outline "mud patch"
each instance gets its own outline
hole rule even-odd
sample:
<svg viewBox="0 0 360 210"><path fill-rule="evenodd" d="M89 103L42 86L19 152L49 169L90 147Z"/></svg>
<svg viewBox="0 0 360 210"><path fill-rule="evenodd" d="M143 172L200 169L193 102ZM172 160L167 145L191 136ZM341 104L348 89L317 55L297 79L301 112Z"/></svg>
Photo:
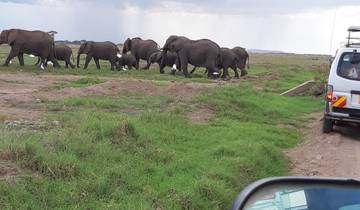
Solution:
<svg viewBox="0 0 360 210"><path fill-rule="evenodd" d="M209 106L205 105L197 105L193 107L191 111L188 115L188 118L194 123L203 124L208 122L216 117L216 114L213 108Z"/></svg>

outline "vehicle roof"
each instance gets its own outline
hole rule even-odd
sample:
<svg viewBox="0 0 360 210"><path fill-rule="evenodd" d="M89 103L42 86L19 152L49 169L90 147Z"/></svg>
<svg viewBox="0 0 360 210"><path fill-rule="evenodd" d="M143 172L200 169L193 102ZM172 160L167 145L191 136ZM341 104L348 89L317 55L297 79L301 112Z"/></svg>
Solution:
<svg viewBox="0 0 360 210"><path fill-rule="evenodd" d="M344 52L352 52L357 51L355 52L360 52L360 45L357 47L352 47L354 46L346 47L342 47L338 49L336 54L339 55L337 54L342 54Z"/></svg>
<svg viewBox="0 0 360 210"><path fill-rule="evenodd" d="M351 26L348 28L348 32L360 32L360 26Z"/></svg>

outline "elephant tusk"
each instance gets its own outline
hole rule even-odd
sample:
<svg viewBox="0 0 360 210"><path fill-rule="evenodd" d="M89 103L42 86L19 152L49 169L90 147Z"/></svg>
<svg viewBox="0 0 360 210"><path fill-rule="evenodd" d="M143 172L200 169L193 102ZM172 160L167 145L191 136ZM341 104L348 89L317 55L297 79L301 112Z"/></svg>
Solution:
<svg viewBox="0 0 360 210"><path fill-rule="evenodd" d="M36 57L32 54L31 54L28 56L33 58Z"/></svg>
<svg viewBox="0 0 360 210"><path fill-rule="evenodd" d="M215 75L219 75L219 73L218 72L214 72L211 74Z"/></svg>
<svg viewBox="0 0 360 210"><path fill-rule="evenodd" d="M122 54L117 54L117 57L120 58L122 57Z"/></svg>
<svg viewBox="0 0 360 210"><path fill-rule="evenodd" d="M176 71L177 69L177 67L175 63L172 67L173 68L171 69Z"/></svg>
<svg viewBox="0 0 360 210"><path fill-rule="evenodd" d="M45 69L43 65L42 63L40 66L42 70L46 70Z"/></svg>

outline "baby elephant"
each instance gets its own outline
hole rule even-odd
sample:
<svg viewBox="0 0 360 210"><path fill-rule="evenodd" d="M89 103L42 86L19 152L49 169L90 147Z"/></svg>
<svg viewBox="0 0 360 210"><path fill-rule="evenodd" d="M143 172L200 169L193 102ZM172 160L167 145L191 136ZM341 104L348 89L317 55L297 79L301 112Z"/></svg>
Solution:
<svg viewBox="0 0 360 210"><path fill-rule="evenodd" d="M68 46L64 44L55 44L55 57L56 59L61 61L65 61L65 68L68 68L70 64L71 69L72 68L75 68L75 66L71 61L71 57L74 62L73 52L72 54L72 49ZM36 64L34 65L39 65L40 63L40 58L38 58L38 60ZM44 65L46 68L46 65L50 59L48 58Z"/></svg>
<svg viewBox="0 0 360 210"><path fill-rule="evenodd" d="M152 54L151 55L148 60L148 63L153 64L151 63L156 63L159 65L160 69L160 73L164 74L164 68L168 66L168 67L172 67L172 72L173 74L176 70L176 68L179 68L180 70L180 64L178 59L177 58L177 54L174 52L167 51L165 55L162 51L159 51Z"/></svg>
<svg viewBox="0 0 360 210"><path fill-rule="evenodd" d="M135 57L131 54L123 54L119 56L118 56L117 60L118 64L118 69L120 69L122 67L127 66L129 70L131 70L133 66L134 67L138 70L139 69L139 65L136 61Z"/></svg>

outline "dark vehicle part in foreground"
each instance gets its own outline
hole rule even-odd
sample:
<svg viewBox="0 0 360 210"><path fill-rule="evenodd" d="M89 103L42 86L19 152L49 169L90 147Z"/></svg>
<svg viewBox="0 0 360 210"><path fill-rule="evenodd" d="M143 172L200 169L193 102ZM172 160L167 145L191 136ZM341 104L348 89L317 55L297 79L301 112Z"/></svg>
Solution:
<svg viewBox="0 0 360 210"><path fill-rule="evenodd" d="M337 178L322 178L318 177L314 178L308 177L278 177L276 178L269 178L258 181L250 185L241 192L237 197L232 207L232 210L313 210L351 210L360 209L360 180Z"/></svg>

